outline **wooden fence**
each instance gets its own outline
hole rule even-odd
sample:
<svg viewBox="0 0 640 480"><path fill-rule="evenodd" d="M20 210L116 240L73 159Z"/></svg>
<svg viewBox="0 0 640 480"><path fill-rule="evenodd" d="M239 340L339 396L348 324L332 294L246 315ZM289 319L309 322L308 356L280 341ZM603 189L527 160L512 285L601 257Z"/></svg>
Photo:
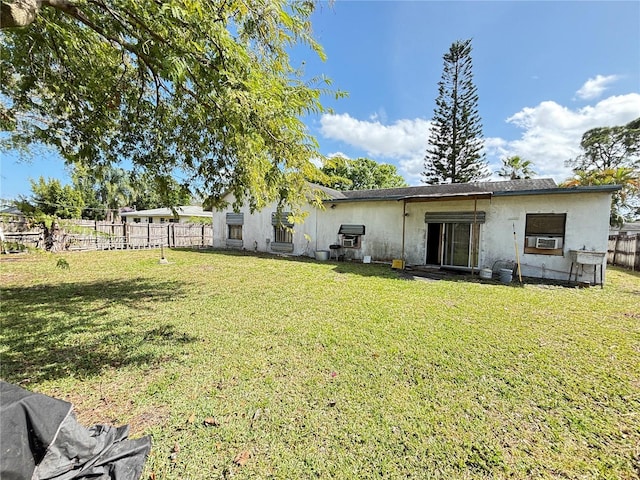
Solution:
<svg viewBox="0 0 640 480"><path fill-rule="evenodd" d="M640 234L634 234L628 235L622 234L613 234L609 236L607 262L612 265L620 266L634 270L640 270Z"/></svg>
<svg viewBox="0 0 640 480"><path fill-rule="evenodd" d="M52 251L107 250L120 249L142 249L166 247L189 248L199 248L212 246L213 230L211 225L183 223L113 223L96 221L76 220L64 220L57 228L47 229L42 228L33 229L28 232L9 232L4 234L5 239L3 249L7 246L43 248Z"/></svg>

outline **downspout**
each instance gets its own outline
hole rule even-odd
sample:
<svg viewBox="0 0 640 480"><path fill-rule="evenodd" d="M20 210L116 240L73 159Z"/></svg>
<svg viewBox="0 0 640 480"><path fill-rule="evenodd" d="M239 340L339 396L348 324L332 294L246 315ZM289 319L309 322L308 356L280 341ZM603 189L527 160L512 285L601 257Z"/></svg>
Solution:
<svg viewBox="0 0 640 480"><path fill-rule="evenodd" d="M472 230L471 235L472 248L471 249L472 259L471 273L473 278L475 267L476 249L476 245L475 236L477 225L477 197L478 196L474 195L474 221Z"/></svg>
<svg viewBox="0 0 640 480"><path fill-rule="evenodd" d="M406 213L406 199L403 199L403 213L402 220L403 218L402 227L402 251L401 258L403 262L403 270L405 266L405 235Z"/></svg>

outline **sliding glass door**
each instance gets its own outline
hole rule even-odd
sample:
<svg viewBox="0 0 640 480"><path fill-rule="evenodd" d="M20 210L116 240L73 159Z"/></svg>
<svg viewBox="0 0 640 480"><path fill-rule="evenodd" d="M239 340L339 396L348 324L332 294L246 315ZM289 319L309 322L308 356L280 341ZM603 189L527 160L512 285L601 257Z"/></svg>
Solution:
<svg viewBox="0 0 640 480"><path fill-rule="evenodd" d="M467 223L446 223L444 226L444 235L443 242L444 244L442 265L464 267L477 267L479 239L479 225L474 229L473 224Z"/></svg>

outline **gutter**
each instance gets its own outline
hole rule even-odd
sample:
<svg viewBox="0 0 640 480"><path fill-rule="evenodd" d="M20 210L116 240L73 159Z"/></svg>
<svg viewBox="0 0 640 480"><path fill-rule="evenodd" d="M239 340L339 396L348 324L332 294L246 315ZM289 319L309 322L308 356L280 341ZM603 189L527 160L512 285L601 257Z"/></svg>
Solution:
<svg viewBox="0 0 640 480"><path fill-rule="evenodd" d="M512 191L505 191L493 192L494 196L542 195L559 194L597 193L612 193L621 189L621 185L593 185L591 186L567 187L559 187L551 189L522 190Z"/></svg>

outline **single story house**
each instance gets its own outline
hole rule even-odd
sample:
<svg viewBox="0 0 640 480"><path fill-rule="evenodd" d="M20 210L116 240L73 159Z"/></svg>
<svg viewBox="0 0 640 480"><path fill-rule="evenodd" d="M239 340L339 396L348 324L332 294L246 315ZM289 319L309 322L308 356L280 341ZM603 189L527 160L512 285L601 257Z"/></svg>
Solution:
<svg viewBox="0 0 640 480"><path fill-rule="evenodd" d="M204 211L202 207L198 206L179 206L175 208L175 212L170 208L160 208L136 211L131 211L119 213L125 222L142 223L187 223L191 221L195 218L211 219L211 211Z"/></svg>
<svg viewBox="0 0 640 480"><path fill-rule="evenodd" d="M640 235L640 221L636 221L632 222L625 222L622 226L618 227L610 227L610 235L615 235L619 234L624 235Z"/></svg>
<svg viewBox="0 0 640 480"><path fill-rule="evenodd" d="M226 211L213 212L214 248L233 248L296 255L314 256L316 251L330 251L338 258L390 262L399 258L408 265L470 270L493 268L496 264L520 262L522 276L567 280L570 271L578 268L573 262L572 250L585 250L602 254L601 280L605 272L611 196L619 187L614 185L560 188L551 178L420 186L377 190L339 191L321 187L325 194L324 209L306 206L307 216L304 223L294 225L287 211L278 216L274 206L252 214L246 206L236 213L229 207ZM595 267L583 265L579 272L587 279L592 278ZM232 205L233 199L230 193L225 199Z"/></svg>

